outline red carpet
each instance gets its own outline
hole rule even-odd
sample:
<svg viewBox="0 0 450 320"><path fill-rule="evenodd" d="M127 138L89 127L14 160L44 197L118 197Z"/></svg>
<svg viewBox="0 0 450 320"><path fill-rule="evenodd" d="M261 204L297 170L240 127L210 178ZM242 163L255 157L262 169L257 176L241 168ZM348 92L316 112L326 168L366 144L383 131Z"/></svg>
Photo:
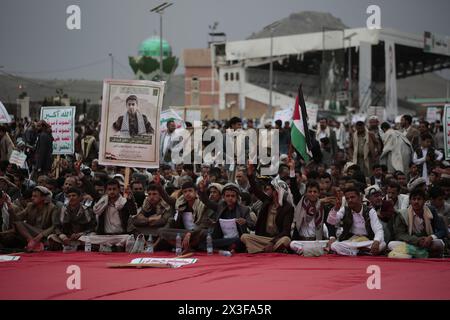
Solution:
<svg viewBox="0 0 450 320"><path fill-rule="evenodd" d="M210 257L205 254L198 254L194 256L199 259L196 264L176 269L106 269L107 262L128 263L132 258L146 256L144 255L85 253L44 253L24 255L18 262L0 262L0 299L115 299L192 300L202 299L265 300L343 299L450 299L450 259L424 260L394 260L381 257L347 257L329 256L318 258L306 258L290 255L265 254L252 256L243 254L228 258L217 255ZM70 265L78 265L81 269L81 290L68 290L65 283L70 275L65 272ZM381 290L369 290L366 285L369 275L365 272L369 265L378 265L381 269ZM155 257L173 257L173 255L157 253Z"/></svg>

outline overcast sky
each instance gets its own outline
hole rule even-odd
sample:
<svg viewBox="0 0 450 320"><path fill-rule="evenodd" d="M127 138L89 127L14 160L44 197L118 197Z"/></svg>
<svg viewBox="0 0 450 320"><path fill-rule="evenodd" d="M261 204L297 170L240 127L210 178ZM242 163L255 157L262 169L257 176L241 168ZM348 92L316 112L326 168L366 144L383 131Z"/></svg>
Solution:
<svg viewBox="0 0 450 320"><path fill-rule="evenodd" d="M49 78L102 79L111 75L108 53L112 53L118 62L115 68L115 78L132 78L132 72L128 65L128 56L137 55L138 47L141 41L155 34L159 34L159 17L148 10L164 1L133 0L0 0L0 65L6 71L26 76L40 78ZM382 26L394 28L402 31L421 34L426 30L441 34L450 35L450 24L448 16L450 9L450 0L389 0L383 1L369 0L196 0L176 0L164 16L164 38L168 40L177 56L181 58L183 49L206 47L207 41L208 26L215 21L219 22L218 31L226 32L228 40L241 40L274 21L286 17L291 13L309 10L328 12L339 18L350 27L365 27L367 18L366 9L370 4L380 5L382 12ZM66 8L73 3L81 7L81 31L71 31L66 29ZM177 73L183 73L183 67L179 66Z"/></svg>

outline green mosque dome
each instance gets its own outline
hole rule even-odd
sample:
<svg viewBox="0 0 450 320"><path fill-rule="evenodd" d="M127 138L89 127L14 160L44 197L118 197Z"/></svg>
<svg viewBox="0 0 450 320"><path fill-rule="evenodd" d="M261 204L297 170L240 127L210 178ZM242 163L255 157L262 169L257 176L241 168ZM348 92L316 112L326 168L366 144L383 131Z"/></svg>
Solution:
<svg viewBox="0 0 450 320"><path fill-rule="evenodd" d="M140 44L139 49L139 56L160 58L160 39L158 36L154 36L145 40ZM168 42L162 38L163 57L168 57L172 55L172 49Z"/></svg>

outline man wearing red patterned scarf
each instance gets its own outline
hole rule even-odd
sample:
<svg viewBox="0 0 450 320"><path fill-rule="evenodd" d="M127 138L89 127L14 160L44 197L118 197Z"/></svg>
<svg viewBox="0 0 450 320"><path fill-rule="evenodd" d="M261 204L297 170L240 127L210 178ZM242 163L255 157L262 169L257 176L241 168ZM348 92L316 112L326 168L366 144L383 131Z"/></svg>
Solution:
<svg viewBox="0 0 450 320"><path fill-rule="evenodd" d="M294 212L293 227L294 225L292 236L293 241L290 244L291 249L297 253L302 255L305 242L312 241L320 241L327 238L327 230L324 224L324 212L322 203L319 199L320 191L320 187L318 183L314 181L309 181L306 187L306 193L297 205ZM324 241L324 248L328 242Z"/></svg>

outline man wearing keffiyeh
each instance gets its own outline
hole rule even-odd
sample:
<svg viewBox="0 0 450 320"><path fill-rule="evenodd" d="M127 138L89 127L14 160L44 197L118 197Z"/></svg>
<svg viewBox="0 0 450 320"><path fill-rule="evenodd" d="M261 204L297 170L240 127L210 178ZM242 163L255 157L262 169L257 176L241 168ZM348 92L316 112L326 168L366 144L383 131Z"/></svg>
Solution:
<svg viewBox="0 0 450 320"><path fill-rule="evenodd" d="M306 194L301 199L295 208L294 214L292 235L291 237L294 241L291 242L290 246L292 250L299 254L303 253L304 242L324 240L327 236L327 228L324 222L324 210L320 200L319 201L320 187L316 181L310 181L306 187Z"/></svg>
<svg viewBox="0 0 450 320"><path fill-rule="evenodd" d="M15 227L17 234L27 242L26 251L38 252L44 250L44 242L46 242L47 238L54 230L54 223L59 216L59 210L52 202L52 192L44 186L38 186L33 189L32 196L32 202L21 212L16 215L15 222Z"/></svg>
<svg viewBox="0 0 450 320"><path fill-rule="evenodd" d="M117 131L120 131L123 135L132 137L140 135L153 134L154 130L151 125L146 116L140 113L138 109L138 99L135 95L131 95L126 99L126 103L127 111L124 115L119 117L117 121L113 124L113 128Z"/></svg>

